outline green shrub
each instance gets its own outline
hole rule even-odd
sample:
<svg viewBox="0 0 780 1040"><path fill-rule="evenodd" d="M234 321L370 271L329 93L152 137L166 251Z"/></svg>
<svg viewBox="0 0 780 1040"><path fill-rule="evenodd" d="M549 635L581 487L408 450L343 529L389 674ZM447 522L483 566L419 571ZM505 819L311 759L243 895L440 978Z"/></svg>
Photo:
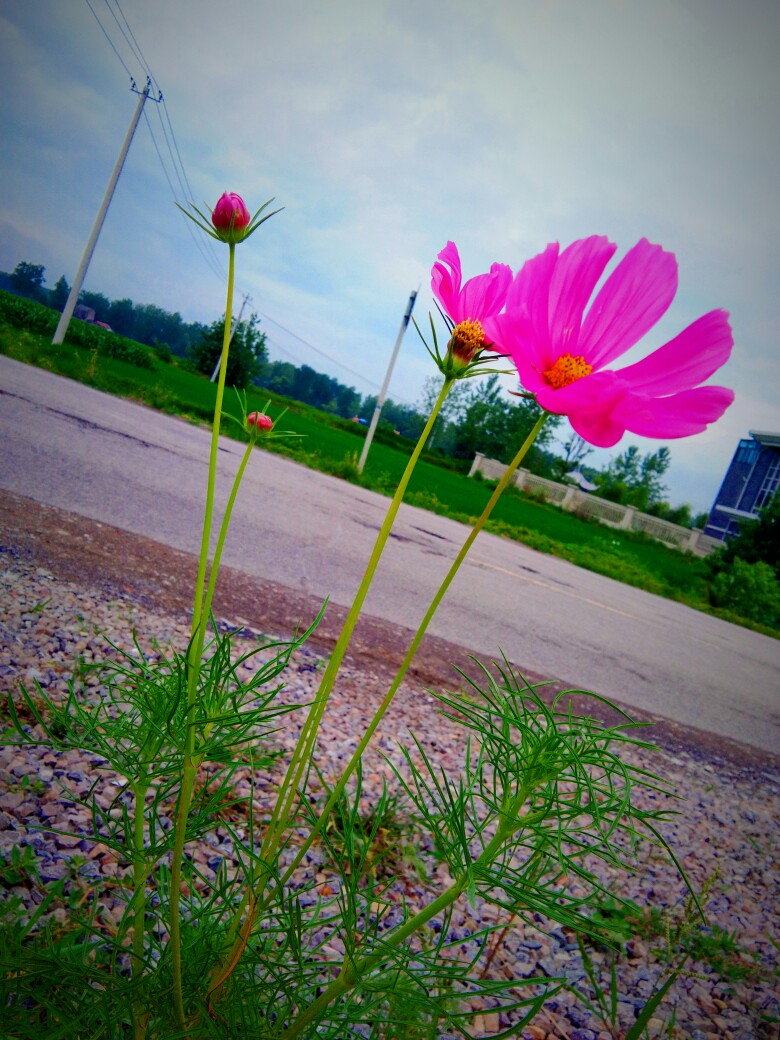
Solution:
<svg viewBox="0 0 780 1040"><path fill-rule="evenodd" d="M157 358L164 364L170 364L172 360L173 356L172 352L167 343L154 341L155 342L152 348Z"/></svg>
<svg viewBox="0 0 780 1040"><path fill-rule="evenodd" d="M739 534L728 538L724 546L708 558L708 566L713 577L723 571L728 570L735 558L751 563L762 562L768 564L772 569L776 577L780 580L780 494L777 494L770 503L761 509L757 519L740 521Z"/></svg>
<svg viewBox="0 0 780 1040"><path fill-rule="evenodd" d="M771 566L761 561L750 563L736 556L729 567L719 572L713 580L710 591L710 599L713 605L733 611L743 617L775 627L780 623L780 585Z"/></svg>
<svg viewBox="0 0 780 1040"><path fill-rule="evenodd" d="M66 339L68 343L97 351L100 355L121 360L140 368L150 369L154 368L151 352L147 347L97 326L73 319L69 325ZM54 334L59 318L58 313L43 305L0 289L0 322L20 329L50 337Z"/></svg>

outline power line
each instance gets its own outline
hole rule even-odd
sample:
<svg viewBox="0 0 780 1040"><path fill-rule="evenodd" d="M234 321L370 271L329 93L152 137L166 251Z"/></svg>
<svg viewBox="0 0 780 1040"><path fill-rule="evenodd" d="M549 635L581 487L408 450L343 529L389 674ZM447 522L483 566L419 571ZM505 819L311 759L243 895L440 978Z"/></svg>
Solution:
<svg viewBox="0 0 780 1040"><path fill-rule="evenodd" d="M176 139L170 114L158 82L118 0L114 0L116 12L108 1L104 0L105 6L112 18L126 48L146 72L159 94L159 99L165 112L165 122L158 109L161 128L173 170L173 177L169 172L165 159L156 139L150 120L144 111L144 119L156 153L173 198L176 203L186 206L193 198L192 190ZM224 279L224 266L219 261L212 243L203 241L193 233L190 221L182 214L187 229L207 265L218 278ZM86 0L88 6L105 38L118 60L133 82L133 76L128 65L90 0ZM180 193L175 188L173 180L178 182Z"/></svg>
<svg viewBox="0 0 780 1040"><path fill-rule="evenodd" d="M213 257L208 254L204 248L201 237L195 234L191 226L191 222L185 219L185 225L190 235L203 258L214 274L222 280L224 274ZM173 184L169 175L149 120L144 111L144 117L156 153L172 195L175 202L179 201Z"/></svg>
<svg viewBox="0 0 780 1040"><path fill-rule="evenodd" d="M262 311L256 310L258 314L266 320L271 322L286 333L300 342L309 349L320 355L369 386L379 390L381 386L372 379L352 369L347 365L318 348ZM279 346L276 337L270 340L272 346L296 361L304 362L300 356L293 353L288 349ZM397 403L404 404L414 408L414 403L394 395L393 400Z"/></svg>
<svg viewBox="0 0 780 1040"><path fill-rule="evenodd" d="M147 114L143 113L145 123L149 131L153 146L174 201L185 208L193 199L194 195L176 138L171 117L160 86L126 17L119 0L104 0L105 6L112 18L125 46L132 56L134 61L138 62L158 92L160 127L173 171L171 175ZM379 383L356 371L336 358L317 347L268 315L258 311L263 317L310 350L367 385L379 390ZM203 241L201 236L195 234L190 221L182 214L187 229L204 261L214 275L222 281L225 276L224 264L219 260L212 240ZM92 4L91 0L85 0L106 40L133 83L133 76L128 66ZM274 346L291 357L295 355L277 346L274 338ZM160 110L165 112L165 121ZM178 193L174 181L178 183Z"/></svg>
<svg viewBox="0 0 780 1040"><path fill-rule="evenodd" d="M125 62L108 34L101 21L89 0L85 0L88 6L99 26L104 36L121 64L132 81L133 78L132 73Z"/></svg>
<svg viewBox="0 0 780 1040"><path fill-rule="evenodd" d="M284 326L268 315L258 311L266 320L270 321L285 332L302 343L311 350L337 365L345 371L371 385L379 389L379 384L352 369L336 358L333 357Z"/></svg>
<svg viewBox="0 0 780 1040"><path fill-rule="evenodd" d="M112 9L111 12L124 38L147 72L160 94L161 107L165 114L165 121L159 116L164 137L184 199L192 202L194 195L179 148L169 110L158 83L122 8L119 0L113 0L127 30L126 34ZM109 0L105 1L111 11Z"/></svg>
<svg viewBox="0 0 780 1040"><path fill-rule="evenodd" d="M190 201L195 197L188 179L178 146L172 123L170 117L164 98L162 104L162 108L165 112L166 117L170 130L171 139L181 168L182 173L189 195Z"/></svg>
<svg viewBox="0 0 780 1040"><path fill-rule="evenodd" d="M165 124L160 115L160 124L167 148L180 189L183 199L188 200L188 196L177 164L173 154L170 141L166 129ZM191 201L191 194L189 195L189 201Z"/></svg>
<svg viewBox="0 0 780 1040"><path fill-rule="evenodd" d="M146 62L127 22L123 14L122 16L133 40L132 44L116 14L110 5L109 0L104 0L105 5L117 26L129 49L135 58L152 81L153 85L159 90L159 86L154 79L150 66Z"/></svg>

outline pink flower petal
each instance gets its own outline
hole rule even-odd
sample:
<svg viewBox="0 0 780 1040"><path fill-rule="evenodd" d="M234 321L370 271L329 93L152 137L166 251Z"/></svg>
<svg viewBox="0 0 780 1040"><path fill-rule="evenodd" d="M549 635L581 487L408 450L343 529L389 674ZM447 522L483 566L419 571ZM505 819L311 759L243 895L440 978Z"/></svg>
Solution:
<svg viewBox="0 0 780 1040"><path fill-rule="evenodd" d="M704 431L708 425L720 418L734 400L734 393L729 389L717 386L707 386L684 390L668 397L658 398L643 397L638 394L627 394L612 416L615 421L624 423L627 430L638 435L664 439L690 436Z"/></svg>
<svg viewBox="0 0 780 1040"><path fill-rule="evenodd" d="M532 393L548 385L540 373L548 367L540 355L538 339L530 318L524 310L516 310L510 313L500 314L487 319L483 323L488 340L492 341L494 349L511 357L518 370L519 380L525 390Z"/></svg>
<svg viewBox="0 0 780 1040"><path fill-rule="evenodd" d="M585 377L557 390L546 385L535 395L540 406L553 413L567 415L574 430L595 446L602 447L611 447L619 441L625 431L625 425L614 414L624 397L626 388L617 372L605 371Z"/></svg>
<svg viewBox="0 0 780 1040"><path fill-rule="evenodd" d="M511 268L504 264L494 263L488 273L472 277L461 287L462 274L461 263L457 248L451 240L438 255L438 262L433 265L431 286L433 292L445 312L455 324L465 320L481 320L499 312L504 306L507 292L512 280Z"/></svg>
<svg viewBox="0 0 780 1040"><path fill-rule="evenodd" d="M733 344L733 337L727 314L724 310L715 310L703 316L689 326L675 338L640 361L621 370L620 375L634 390L653 396L664 396L697 386L708 378L728 360Z"/></svg>
<svg viewBox="0 0 780 1040"><path fill-rule="evenodd" d="M677 264L674 255L643 238L624 257L601 288L583 323L579 343L579 351L594 368L604 366L630 349L664 314L673 300L677 287Z"/></svg>
<svg viewBox="0 0 780 1040"><path fill-rule="evenodd" d="M438 262L433 265L431 286L434 294L441 304L444 310L456 323L459 319L454 317L452 310L456 308L461 286L461 264L457 248L451 240L446 245L438 255Z"/></svg>
<svg viewBox="0 0 780 1040"><path fill-rule="evenodd" d="M577 354L583 315L594 289L616 249L605 236L593 236L574 242L564 250L555 266L550 285L549 298L550 317L549 328L552 351L551 356L552 363L565 353Z"/></svg>
<svg viewBox="0 0 780 1040"><path fill-rule="evenodd" d="M458 321L469 320L480 320L498 313L504 306L507 292L512 280L512 271L508 265L493 262L489 273L473 277L466 282L461 291L459 305L460 317L452 319Z"/></svg>
<svg viewBox="0 0 780 1040"><path fill-rule="evenodd" d="M570 417L570 423L575 432L590 444L602 448L610 448L617 444L625 433L625 428L623 424L616 421L611 415L600 413L592 415L584 413Z"/></svg>
<svg viewBox="0 0 780 1040"><path fill-rule="evenodd" d="M541 372L552 364L549 327L549 295L550 285L559 252L558 243L551 243L544 251L525 263L516 276L507 294L506 311L508 316L513 312L517 320L516 335L512 335L508 317L506 323L502 323L503 333L519 344L519 339L523 340L523 353L527 355L529 363Z"/></svg>
<svg viewBox="0 0 780 1040"><path fill-rule="evenodd" d="M562 388L554 389L545 381L543 390L537 395L540 405L548 410L562 414L570 414L576 411L610 410L622 396L626 389L619 379L619 374L613 371L603 371L577 380Z"/></svg>

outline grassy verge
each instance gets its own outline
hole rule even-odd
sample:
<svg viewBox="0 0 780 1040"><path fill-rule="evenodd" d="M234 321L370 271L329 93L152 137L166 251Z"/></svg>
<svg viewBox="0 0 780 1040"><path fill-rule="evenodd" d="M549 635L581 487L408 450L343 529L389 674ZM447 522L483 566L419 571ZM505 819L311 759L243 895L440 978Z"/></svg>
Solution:
<svg viewBox="0 0 780 1040"><path fill-rule="evenodd" d="M776 637L778 632L709 606L707 569L702 559L667 547L645 536L614 530L531 499L512 489L499 501L487 529L606 576ZM54 347L47 336L0 323L0 353L65 376L110 393L139 400L159 410L201 422L210 422L217 388L209 380L174 363L164 363L149 350L149 367L141 367L90 347L70 343ZM266 402L289 408L282 425L304 436L301 440L272 442L268 446L308 466L386 494L392 494L413 446L401 438L386 437L374 440L364 474L358 474L357 461L365 431L364 427L254 388L246 394L249 410L262 408ZM409 503L466 523L479 516L492 490L490 482L472 479L431 457L423 457L415 470L407 498ZM242 440L244 434L234 423L226 423L225 433ZM227 411L237 411L234 397L228 404Z"/></svg>

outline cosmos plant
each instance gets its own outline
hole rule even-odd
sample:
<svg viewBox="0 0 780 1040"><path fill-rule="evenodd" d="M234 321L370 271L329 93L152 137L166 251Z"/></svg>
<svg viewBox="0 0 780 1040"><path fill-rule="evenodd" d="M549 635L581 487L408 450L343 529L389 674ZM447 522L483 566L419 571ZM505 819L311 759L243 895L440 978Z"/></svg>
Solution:
<svg viewBox="0 0 780 1040"><path fill-rule="evenodd" d="M239 194L223 193L209 217L193 208L192 220L230 249L225 330L213 425L200 555L189 645L147 658L134 638L132 651L93 668L101 682L97 702L74 684L62 704L39 686L8 702L17 742L98 755L113 799L107 810L95 797L69 796L90 809L94 839L130 867L117 888L127 901L122 919L103 917L100 886L85 896L75 890L68 927L53 927L46 918L53 899L66 893L64 882L43 893L32 916L20 900L9 909L0 976L0 1033L11 1036L125 1038L374 1038L467 1035L468 1007L491 1007L509 1026L497 1035L517 1035L567 979L495 977L489 969L497 944L513 922L561 924L581 935L603 937L595 912L610 893L605 870L636 869L635 846L645 840L675 859L659 832L668 787L662 779L626 763L620 753L632 745L649 749L626 713L596 697L601 710L575 713L569 693L548 696L501 661L473 677L458 672L459 693L436 693L437 709L467 731L462 774L438 766L415 735L387 760L389 777L409 800L450 880L410 899L404 882L378 881L374 868L394 799L386 785L375 799L371 824L362 823L362 756L404 679L437 608L498 500L550 414L567 415L576 431L596 445L613 445L625 431L663 437L687 436L716 420L733 399L730 390L701 385L728 358L733 340L725 311L712 311L644 360L617 371L607 367L643 337L668 309L677 288L674 256L642 239L623 259L585 310L615 248L603 237L583 239L562 252L553 245L513 273L502 263L463 282L459 250L449 241L433 266L431 286L447 330L443 348L432 317L430 351L443 376L441 392L393 496L356 595L311 702L303 708L284 698L284 670L314 628L241 654L213 622L211 607L225 538L243 474L261 441L283 435L265 409L238 416L248 441L213 544L217 452L230 338L235 250L268 218L265 204L253 217ZM451 386L509 358L514 362L523 390L540 405L537 419L431 599L394 678L339 777L317 774L317 747L330 696L416 463ZM454 907L463 900L496 908L469 958L454 956L448 937ZM638 1040L688 955L681 954L662 975L625 1039ZM207 876L194 852L213 842L216 829L229 832L234 858ZM272 737L293 711L302 715L297 744L282 763ZM271 798L236 793L237 777L273 786ZM315 874L325 861L332 864L333 884L321 885Z"/></svg>

